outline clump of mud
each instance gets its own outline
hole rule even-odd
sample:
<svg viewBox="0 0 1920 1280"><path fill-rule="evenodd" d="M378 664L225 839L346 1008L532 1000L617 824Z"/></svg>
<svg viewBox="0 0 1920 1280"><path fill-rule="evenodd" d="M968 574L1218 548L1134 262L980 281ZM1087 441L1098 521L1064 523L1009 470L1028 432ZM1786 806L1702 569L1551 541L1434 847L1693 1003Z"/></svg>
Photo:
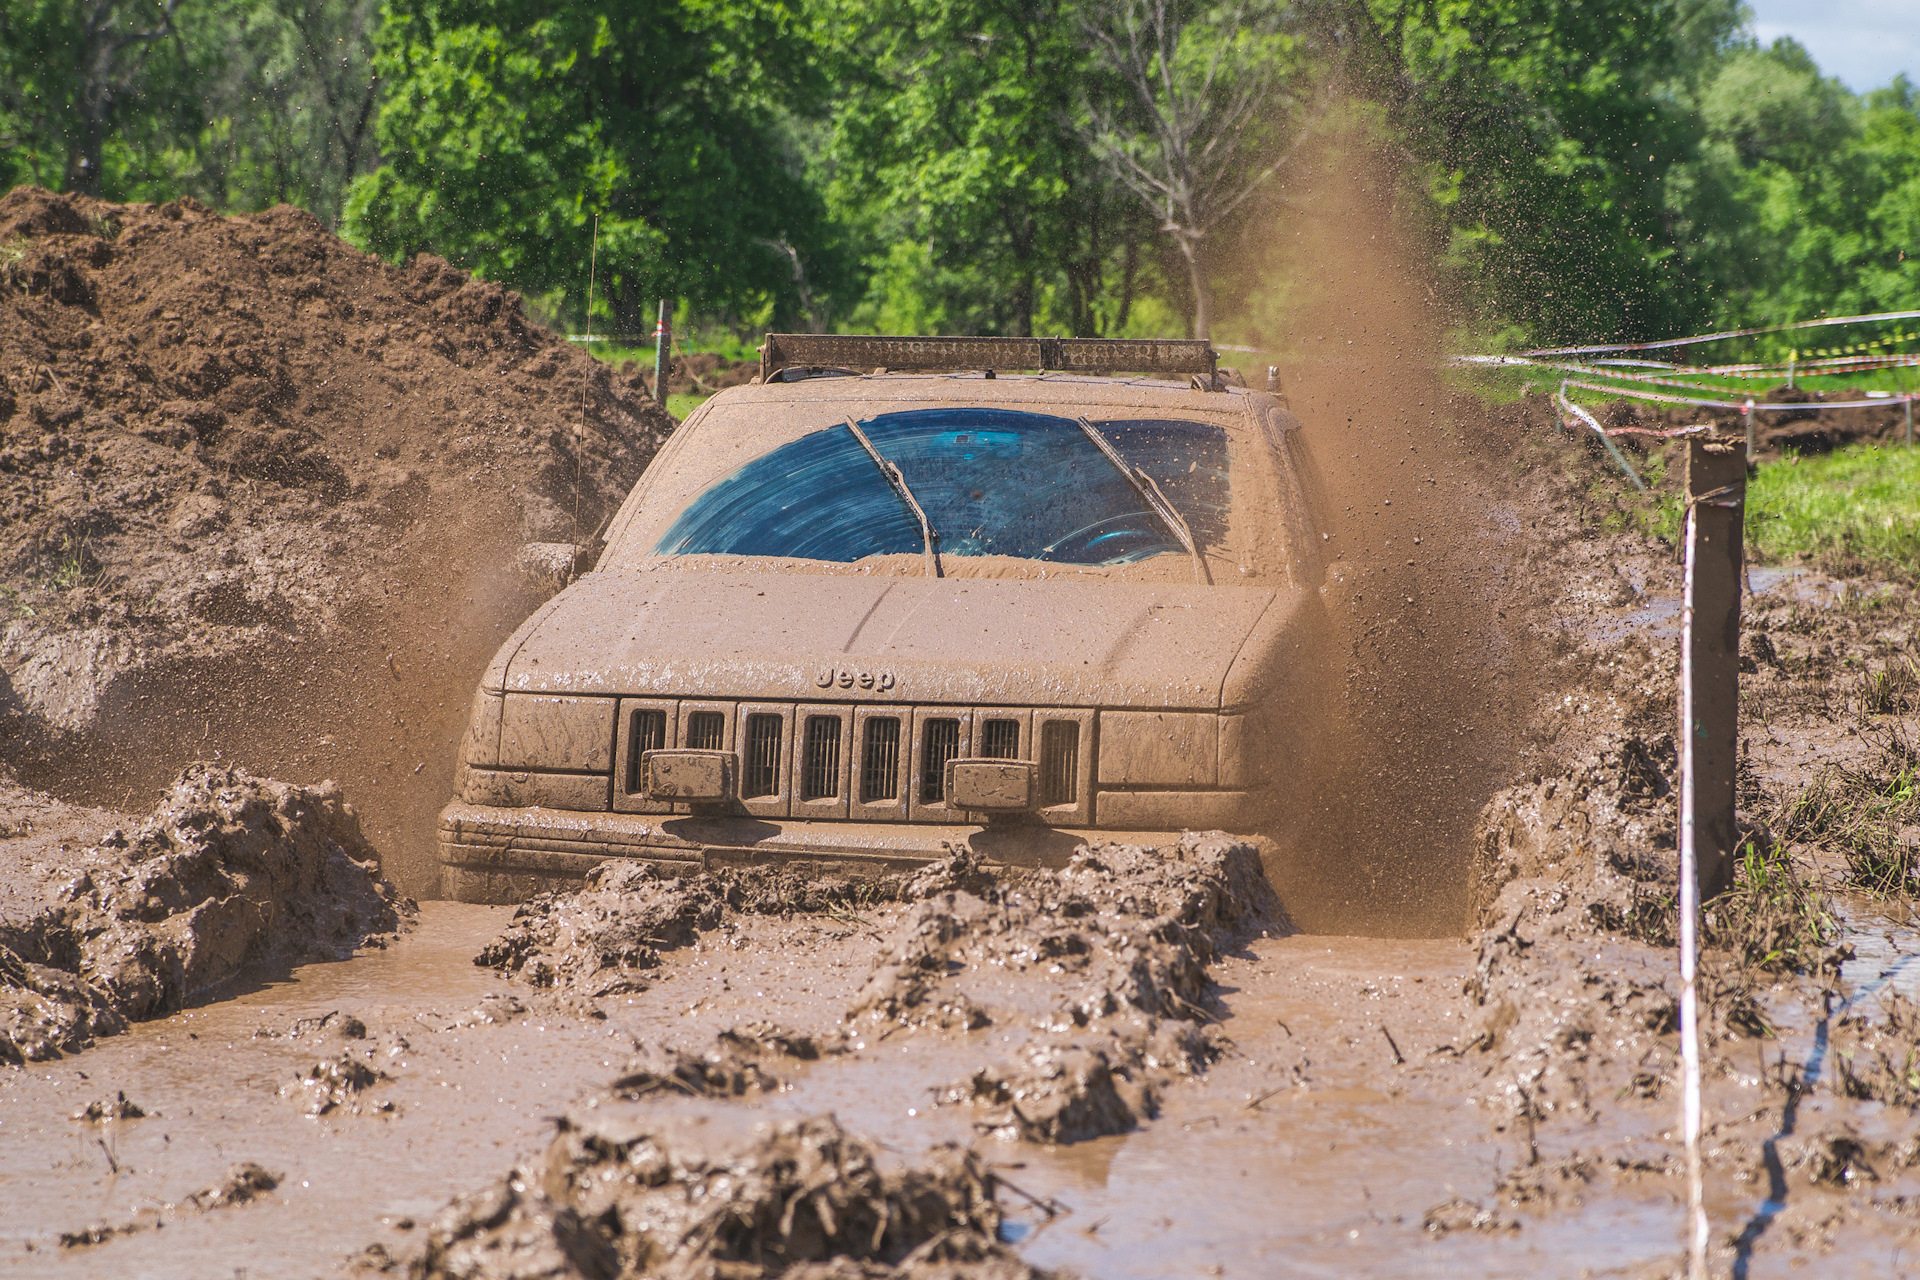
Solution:
<svg viewBox="0 0 1920 1280"><path fill-rule="evenodd" d="M690 945L700 932L718 928L728 912L786 915L830 911L850 905L896 900L914 884L892 875L869 881L810 876L794 868L726 870L682 876L664 874L645 861L611 860L592 869L579 890L543 893L516 908L506 931L478 953L474 963L519 977L531 985L594 998L647 990L645 971L657 967L662 952ZM917 874L940 876L944 860Z"/></svg>
<svg viewBox="0 0 1920 1280"><path fill-rule="evenodd" d="M21 187L0 199L0 238L13 262L0 276L0 669L0 751L31 785L91 804L127 805L129 794L156 794L190 758L238 758L273 777L337 778L375 807L368 820L384 846L419 860L407 885L429 884L433 815L452 787L448 740L457 738L472 685L494 648L565 575L515 569L524 543L588 544L674 425L640 385L525 318L519 296L426 254L399 268L353 249L291 206L226 218L190 201L123 205Z"/></svg>
<svg viewBox="0 0 1920 1280"><path fill-rule="evenodd" d="M74 1249L103 1244L114 1239L164 1227L169 1219L178 1220L190 1215L251 1204L278 1188L282 1177L249 1160L232 1166L220 1180L193 1193L177 1204L169 1204L148 1210L130 1222L115 1224L97 1224L78 1231L61 1233L57 1239L61 1249Z"/></svg>
<svg viewBox="0 0 1920 1280"><path fill-rule="evenodd" d="M1218 1052L1200 1025L1213 1019L1209 965L1218 951L1260 924L1283 927L1255 846L1225 837L1189 835L1169 849L1107 844L1081 848L1064 867L976 889L938 888L903 915L848 1017L855 1026L938 1027L958 1030L1025 1022L1035 1036L1008 1058L938 1092L940 1100L980 1107L982 1129L1002 1137L1058 1144L1124 1131L1156 1113L1154 1081L1199 1070ZM948 860L921 873L932 885L965 875Z"/></svg>
<svg viewBox="0 0 1920 1280"><path fill-rule="evenodd" d="M1166 849L1111 844L1080 848L1062 870L997 871L963 848L907 876L860 882L822 880L802 889L792 872L743 871L669 877L640 862L609 862L594 870L581 890L543 895L517 909L510 926L475 959L537 985L591 998L644 991L663 950L690 945L702 931L727 928L729 913L845 910L848 903L904 902L882 935L874 970L848 1009L843 1033L827 1040L766 1028L736 1028L704 1055L661 1050L630 1064L614 1091L630 1099L664 1091L724 1097L778 1089L782 1082L774 1059L845 1051L849 1040L909 1030L966 1032L993 1025L1024 1030L1010 1057L935 1092L942 1102L977 1106L982 1130L1007 1138L1059 1144L1127 1130L1156 1113L1155 1082L1201 1070L1218 1052L1204 1028L1215 1016L1208 967L1219 951L1257 927L1286 928L1253 844L1217 835L1190 835Z"/></svg>
<svg viewBox="0 0 1920 1280"><path fill-rule="evenodd" d="M786 1085L776 1072L779 1061L807 1062L847 1051L844 1037L814 1036L757 1020L729 1028L718 1035L714 1046L701 1054L663 1047L649 1047L629 1061L622 1075L608 1087L611 1095L630 1102L661 1092L704 1097L734 1097L782 1090Z"/></svg>
<svg viewBox="0 0 1920 1280"><path fill-rule="evenodd" d="M622 1118L601 1115L589 1124L564 1120L550 1148L485 1191L458 1199L433 1221L422 1256L380 1268L423 1280L522 1277L549 1275L692 1277L783 1277L787 1280L931 1280L935 1277L1036 1280L1048 1274L1027 1265L996 1241L1001 1219L994 1175L967 1151L937 1148L924 1163L888 1169L876 1149L824 1116L765 1128L740 1149L712 1151Z"/></svg>
<svg viewBox="0 0 1920 1280"><path fill-rule="evenodd" d="M117 829L76 855L49 859L26 868L26 881L39 881L39 897L15 890L0 925L0 1061L39 1061L84 1048L97 1036L118 1033L128 1022L163 1015L238 974L319 959L340 959L401 929L414 907L377 874L377 857L337 787L304 788L256 777L229 766L198 764L184 770L163 802L132 835Z"/></svg>

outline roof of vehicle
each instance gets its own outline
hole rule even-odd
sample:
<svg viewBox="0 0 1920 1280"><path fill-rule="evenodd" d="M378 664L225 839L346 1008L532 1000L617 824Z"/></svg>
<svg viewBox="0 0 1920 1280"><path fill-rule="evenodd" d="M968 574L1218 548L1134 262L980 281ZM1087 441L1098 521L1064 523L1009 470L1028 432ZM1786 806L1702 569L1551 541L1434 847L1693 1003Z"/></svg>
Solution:
<svg viewBox="0 0 1920 1280"><path fill-rule="evenodd" d="M849 375L819 375L792 382L757 383L725 389L701 406L871 401L924 401L962 404L1068 402L1236 413L1244 412L1248 395L1278 407L1278 402L1265 393L1229 386L1217 391L1196 390L1190 382L1143 376L1109 376L1059 372L1011 373L972 370L936 373L879 372Z"/></svg>

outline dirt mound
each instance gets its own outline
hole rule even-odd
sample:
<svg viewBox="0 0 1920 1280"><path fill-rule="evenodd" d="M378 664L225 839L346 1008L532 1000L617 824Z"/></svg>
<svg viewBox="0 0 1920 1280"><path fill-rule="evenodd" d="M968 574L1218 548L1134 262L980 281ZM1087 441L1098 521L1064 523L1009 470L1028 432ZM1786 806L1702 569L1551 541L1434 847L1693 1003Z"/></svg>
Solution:
<svg viewBox="0 0 1920 1280"><path fill-rule="evenodd" d="M452 757L474 679L499 642L553 584L514 570L523 543L588 543L673 425L642 388L525 319L518 296L425 255L398 269L353 249L290 206L229 219L191 202L121 206L21 187L0 200L0 590L0 744L26 781L74 800L121 806L160 789L188 758L235 758L278 777L337 777L372 806L368 822L409 886L429 884L433 814L451 790Z"/></svg>
<svg viewBox="0 0 1920 1280"><path fill-rule="evenodd" d="M883 1170L878 1151L824 1116L770 1128L739 1150L710 1152L614 1117L598 1117L590 1129L566 1120L548 1151L483 1192L454 1201L432 1224L424 1255L404 1266L404 1274L415 1277L499 1278L544 1275L695 1277L879 1280L884 1277L1031 1280L1046 1276L997 1243L996 1179L971 1153L950 1148L935 1152L925 1165Z"/></svg>
<svg viewBox="0 0 1920 1280"><path fill-rule="evenodd" d="M338 959L399 929L413 907L378 876L376 856L337 787L303 788L254 777L230 767L200 764L185 770L166 799L131 837L118 829L74 857L57 857L24 869L44 887L42 897L11 893L0 929L0 1061L39 1061L83 1048L97 1036L118 1033L130 1021L160 1016L238 974L319 959Z"/></svg>

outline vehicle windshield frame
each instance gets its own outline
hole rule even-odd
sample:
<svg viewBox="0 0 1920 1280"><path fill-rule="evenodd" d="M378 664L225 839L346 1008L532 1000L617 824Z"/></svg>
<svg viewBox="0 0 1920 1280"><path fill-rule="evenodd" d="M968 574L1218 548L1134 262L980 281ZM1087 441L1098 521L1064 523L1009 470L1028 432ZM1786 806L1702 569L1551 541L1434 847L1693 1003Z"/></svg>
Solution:
<svg viewBox="0 0 1920 1280"><path fill-rule="evenodd" d="M726 393L696 410L657 457L612 523L601 568L634 568L674 562L690 569L745 567L757 562L785 571L925 573L910 560L846 563L751 554L655 553L664 532L707 490L746 464L791 443L861 420L920 410L991 409L1060 420L1064 425L1083 415L1118 440L1125 459L1129 428L1191 427L1214 439L1222 505L1195 510L1172 483L1182 476L1161 477L1153 486L1187 525L1212 581L1277 578L1297 585L1314 553L1301 538L1300 483L1280 429L1261 416L1265 406L1236 396L1201 397L1178 388L1094 379L1050 383L1036 378L977 384L977 399L959 378L903 379L891 386L863 378L800 385L770 395L762 388ZM1055 561L1020 561L995 567L968 556L955 560L943 540L940 547L943 573L967 576L1057 576L1072 569L1112 577L1108 569ZM896 549L922 561L925 551L918 536ZM1175 532L1164 551L1193 558ZM929 512L934 534L948 534L938 514ZM844 429L839 436L850 454L855 443ZM1165 567L1148 576L1164 580ZM1157 553L1147 563L1164 564Z"/></svg>

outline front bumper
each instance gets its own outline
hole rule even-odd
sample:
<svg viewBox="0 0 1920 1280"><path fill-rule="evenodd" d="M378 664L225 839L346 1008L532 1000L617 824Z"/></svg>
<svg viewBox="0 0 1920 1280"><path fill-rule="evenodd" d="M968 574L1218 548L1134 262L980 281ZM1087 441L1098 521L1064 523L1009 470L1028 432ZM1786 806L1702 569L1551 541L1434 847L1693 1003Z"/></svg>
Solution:
<svg viewBox="0 0 1920 1280"><path fill-rule="evenodd" d="M1179 832L1094 830L1027 824L1000 826L781 821L744 816L694 817L478 806L455 801L441 813L438 843L442 897L470 903L517 903L540 892L577 888L591 868L611 858L641 859L670 874L688 874L716 867L803 863L825 874L869 876L911 869L947 855L949 844L973 848L989 865L1063 867L1076 847L1091 841L1162 845L1177 840Z"/></svg>

